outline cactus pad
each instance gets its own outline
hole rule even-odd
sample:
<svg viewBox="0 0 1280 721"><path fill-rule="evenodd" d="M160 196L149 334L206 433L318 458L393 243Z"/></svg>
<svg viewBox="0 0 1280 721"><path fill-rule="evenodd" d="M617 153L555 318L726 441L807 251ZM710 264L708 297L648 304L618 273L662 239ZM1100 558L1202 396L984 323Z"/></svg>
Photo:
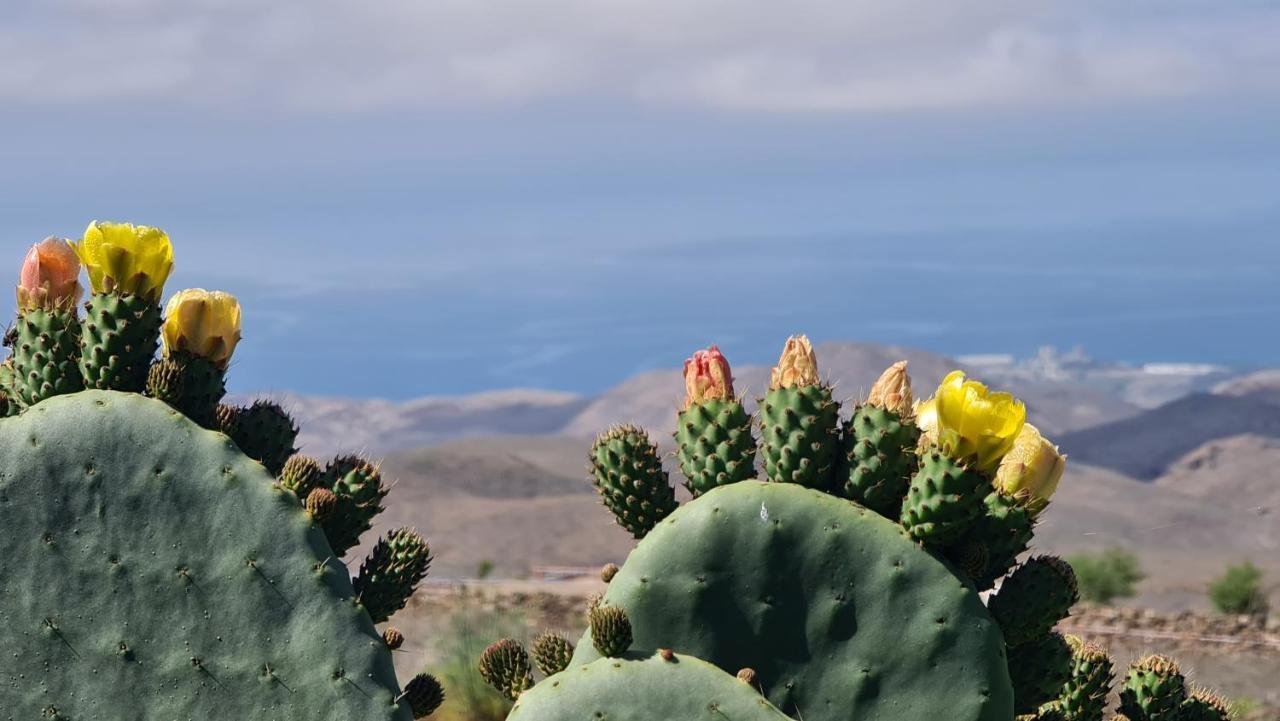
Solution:
<svg viewBox="0 0 1280 721"><path fill-rule="evenodd" d="M605 719L612 721L790 721L749 685L713 666L693 657L669 653L640 660L603 659L557 674L522 695L509 716L509 721L563 721L571 719Z"/></svg>
<svg viewBox="0 0 1280 721"><path fill-rule="evenodd" d="M676 507L676 500L667 475L663 469L656 446L645 431L635 426L624 425L614 427L597 438L591 450L592 480L604 504L614 514L616 521L638 539L642 537Z"/></svg>
<svg viewBox="0 0 1280 721"><path fill-rule="evenodd" d="M896 412L876 405L864 404L856 409L844 427L842 467L839 492L843 496L896 521L899 517L910 481L916 470L917 457L914 451L921 433L912 420L904 418Z"/></svg>
<svg viewBox="0 0 1280 721"><path fill-rule="evenodd" d="M634 627L633 655L674 647L698 655L729 673L751 667L766 695L781 711L812 721L885 721L939 716L960 721L1005 721L1012 716L1012 695L1000 632L975 593L944 564L914 544L895 523L847 501L796 485L747 481L715 489L677 510L640 542L609 586L603 602L625 608ZM587 637L575 650L574 666L599 658Z"/></svg>
<svg viewBox="0 0 1280 721"><path fill-rule="evenodd" d="M838 404L833 400L831 387L823 384L771 389L760 402L761 450L763 455L765 474L769 481L795 483L811 488L826 490L831 489L838 463L840 425Z"/></svg>
<svg viewBox="0 0 1280 721"><path fill-rule="evenodd" d="M686 486L695 497L719 486L754 478L756 446L751 430L751 420L740 401L736 400L709 400L693 404L678 414L675 436L680 467L686 479Z"/></svg>
<svg viewBox="0 0 1280 721"><path fill-rule="evenodd" d="M82 321L80 367L85 387L90 389L113 390L141 393L145 388L151 363L158 347L161 324L161 309L152 301L140 295L118 295L111 292L91 295L85 306L85 317Z"/></svg>
<svg viewBox="0 0 1280 721"><path fill-rule="evenodd" d="M1071 673L1063 689L1057 704L1071 721L1103 721L1107 698L1110 692L1114 667L1112 660L1102 648L1092 643L1085 643L1075 637L1069 636L1065 638L1073 653Z"/></svg>
<svg viewBox="0 0 1280 721"><path fill-rule="evenodd" d="M1072 669L1073 652L1062 635L1054 633L1041 636L1029 642L1008 649L1008 670L1012 681L1016 714L1033 714L1040 706L1061 696Z"/></svg>
<svg viewBox="0 0 1280 721"><path fill-rule="evenodd" d="M989 494L990 479L960 463L935 448L921 454L919 470L912 479L901 514L901 525L916 539L933 547L945 547L962 539L973 527L983 513L985 497Z"/></svg>
<svg viewBox="0 0 1280 721"><path fill-rule="evenodd" d="M1070 608L1078 599L1077 581L1071 566L1060 558L1052 556L1039 556L1030 559L1017 568L1004 582L989 603L989 609L1004 633L1007 644L1013 646L1030 641L1049 632L1058 622L1067 617Z"/></svg>
<svg viewBox="0 0 1280 721"><path fill-rule="evenodd" d="M16 327L17 333L14 349L14 388L23 405L32 405L52 396L75 392L84 388L78 362L80 353L79 342L79 324L76 310L59 310L29 309L19 314Z"/></svg>
<svg viewBox="0 0 1280 721"><path fill-rule="evenodd" d="M68 719L164 718L309 720L323 718L410 719L409 705L395 701L399 694L389 651L355 596L345 569L334 560L324 538L293 495L273 486L273 479L220 435L201 428L157 400L113 392L89 391L53 398L19 416L0 421L0 526L6 529L0 572L5 581L0 612L0 635L8 662L0 662L0 707L15 718L40 718L42 713Z"/></svg>
<svg viewBox="0 0 1280 721"><path fill-rule="evenodd" d="M1176 662L1164 656L1152 655L1140 659L1131 665L1120 693L1120 711L1132 721L1178 721L1182 703L1187 699L1186 681Z"/></svg>

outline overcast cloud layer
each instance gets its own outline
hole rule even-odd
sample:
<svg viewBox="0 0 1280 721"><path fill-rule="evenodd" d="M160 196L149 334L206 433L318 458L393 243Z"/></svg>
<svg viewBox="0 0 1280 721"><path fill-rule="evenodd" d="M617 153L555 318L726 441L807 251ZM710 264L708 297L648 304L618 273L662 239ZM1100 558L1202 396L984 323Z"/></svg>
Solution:
<svg viewBox="0 0 1280 721"><path fill-rule="evenodd" d="M163 101L243 112L355 112L592 99L618 103L744 111L870 111L1072 104L1239 94L1276 94L1280 83L1280 7L1262 2L1117 2L1104 0L944 2L913 0L802 0L748 3L737 0L370 0L189 0L9 0L0 9L0 102L12 106L57 107L90 103Z"/></svg>

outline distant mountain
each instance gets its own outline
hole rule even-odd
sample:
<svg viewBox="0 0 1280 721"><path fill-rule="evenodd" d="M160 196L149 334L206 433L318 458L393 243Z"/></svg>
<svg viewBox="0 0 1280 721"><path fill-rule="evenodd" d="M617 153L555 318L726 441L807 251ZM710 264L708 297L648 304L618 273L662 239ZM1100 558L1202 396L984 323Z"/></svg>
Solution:
<svg viewBox="0 0 1280 721"><path fill-rule="evenodd" d="M1066 434L1054 439L1066 450L1074 461L1108 468L1140 480L1153 480L1166 472L1180 459L1210 441L1248 434L1269 438L1280 438L1280 406L1251 396L1197 393L1129 418Z"/></svg>
<svg viewBox="0 0 1280 721"><path fill-rule="evenodd" d="M1240 396L1247 396L1259 400L1280 405L1280 369L1269 369L1252 373L1226 382L1216 387L1215 392L1223 395Z"/></svg>
<svg viewBox="0 0 1280 721"><path fill-rule="evenodd" d="M1243 435L1210 441L1175 461L1156 484L1205 501L1213 505L1271 517L1280 529L1280 438L1251 435Z"/></svg>
<svg viewBox="0 0 1280 721"><path fill-rule="evenodd" d="M557 433L586 407L588 399L573 394L539 390L506 390L454 397L426 397L399 403L380 399L360 399L278 394L272 396L297 418L303 430L299 442L302 449L315 455L325 456L343 452L357 452L378 456L398 450L416 448L464 438L510 434L531 435Z"/></svg>

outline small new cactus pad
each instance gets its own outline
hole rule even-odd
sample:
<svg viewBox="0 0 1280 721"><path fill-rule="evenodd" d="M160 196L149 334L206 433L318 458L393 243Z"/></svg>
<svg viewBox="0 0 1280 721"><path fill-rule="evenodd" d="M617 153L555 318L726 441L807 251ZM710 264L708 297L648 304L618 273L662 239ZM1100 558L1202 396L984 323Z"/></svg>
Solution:
<svg viewBox="0 0 1280 721"><path fill-rule="evenodd" d="M80 358L79 363L85 387L90 389L113 390L140 393L145 390L150 367L158 346L161 324L161 308L152 298L135 294L94 293L85 305L85 316L81 324Z"/></svg>
<svg viewBox="0 0 1280 721"><path fill-rule="evenodd" d="M533 685L532 670L529 655L522 645L514 639L506 638L493 643L482 653L478 667L481 677L488 683L512 700L519 698L522 693Z"/></svg>
<svg viewBox="0 0 1280 721"><path fill-rule="evenodd" d="M632 425L620 425L597 437L591 451L592 480L604 504L614 515L617 521L638 540L677 507L674 492L658 456L657 448L645 431Z"/></svg>
<svg viewBox="0 0 1280 721"><path fill-rule="evenodd" d="M533 657L540 671L547 677L558 673L568 667L573 653L573 646L568 640L557 634L547 632L539 635L534 641L532 648Z"/></svg>
<svg viewBox="0 0 1280 721"><path fill-rule="evenodd" d="M840 494L895 521L899 518L904 498L917 465L917 457L914 450L919 441L920 433L914 422L895 411L871 404L862 404L855 409L851 418L844 426L842 445L843 456L840 477Z"/></svg>
<svg viewBox="0 0 1280 721"><path fill-rule="evenodd" d="M1178 717L1180 721L1227 721L1231 720L1230 702L1217 694L1204 689L1197 689L1182 704Z"/></svg>
<svg viewBox="0 0 1280 721"><path fill-rule="evenodd" d="M669 653L639 660L601 659L558 675L537 685L521 696L508 717L510 721L556 721L604 719L611 721L692 721L699 718L708 721L789 721L787 717L771 705L752 687L714 666L688 655Z"/></svg>
<svg viewBox="0 0 1280 721"><path fill-rule="evenodd" d="M985 551L986 563L983 570L972 569L971 578L980 590L987 590L1015 564L1017 557L1027 550L1033 537L1033 518L1027 510L1002 494L992 491L984 497L982 510L973 524L961 539L947 549L948 555L954 559L973 552L968 547L980 547Z"/></svg>
<svg viewBox="0 0 1280 721"><path fill-rule="evenodd" d="M681 471L686 479L686 486L695 497L716 487L755 477L756 444L751 432L751 419L738 399L724 400L707 400L693 404L679 413L675 438Z"/></svg>
<svg viewBox="0 0 1280 721"><path fill-rule="evenodd" d="M382 637L384 642L389 650L394 651L398 650L403 646L405 639L402 633L398 629L389 626L383 632Z"/></svg>
<svg viewBox="0 0 1280 721"><path fill-rule="evenodd" d="M1007 644L1013 646L1030 641L1049 632L1058 622L1067 617L1070 608L1079 599L1076 578L1071 566L1060 558L1052 556L1039 556L1030 559L1017 568L1003 583L988 605L993 617L1003 630Z"/></svg>
<svg viewBox="0 0 1280 721"><path fill-rule="evenodd" d="M830 385L820 384L779 388L768 391L759 403L760 449L763 456L765 475L769 481L794 483L819 490L830 490L838 466L840 449L838 405L833 398Z"/></svg>
<svg viewBox="0 0 1280 721"><path fill-rule="evenodd" d="M633 641L633 630L629 619L625 611L620 607L595 604L590 607L588 614L589 625L588 632L595 650L603 657L618 657L625 653L630 647Z"/></svg>
<svg viewBox="0 0 1280 721"><path fill-rule="evenodd" d="M1067 635L1066 639L1073 655L1070 675L1064 686L1057 703L1070 721L1102 721L1107 701L1111 688L1114 669L1112 660L1102 648L1094 644L1084 642L1076 637Z"/></svg>
<svg viewBox="0 0 1280 721"><path fill-rule="evenodd" d="M961 540L972 528L984 511L984 500L990 489L990 479L951 458L935 447L922 453L918 472L911 480L907 496L901 512L901 524L912 537L932 547L942 548Z"/></svg>
<svg viewBox="0 0 1280 721"><path fill-rule="evenodd" d="M338 497L335 511L322 524L331 546L339 556L343 556L358 543L361 536L372 527L373 520L383 510L382 501L389 492L383 484L380 470L372 464L357 456L342 456L329 463L320 481L321 486L329 489Z"/></svg>
<svg viewBox="0 0 1280 721"><path fill-rule="evenodd" d="M299 430L291 417L276 403L260 400L245 408L237 408L220 404L215 411L215 423L218 429L230 437L247 456L262 463L272 475L279 475L287 461L296 451L294 447Z"/></svg>
<svg viewBox="0 0 1280 721"><path fill-rule="evenodd" d="M428 545L420 535L411 529L401 528L391 532L374 546L368 558L362 563L359 574L353 581L357 601L364 606L375 623L385 622L396 612L404 607L420 582L426 575L432 559Z"/></svg>
<svg viewBox="0 0 1280 721"><path fill-rule="evenodd" d="M37 719L51 707L64 719L410 719L409 705L394 703L400 694L388 649L356 597L347 573L295 497L218 433L205 430L159 401L132 394L88 391L51 398L0 424L0 522L6 540L0 568L5 587L0 608L0 707L12 718Z"/></svg>
<svg viewBox="0 0 1280 721"><path fill-rule="evenodd" d="M1186 681L1176 662L1164 656L1150 655L1132 663L1120 692L1120 711L1132 721L1178 721L1181 706L1187 698Z"/></svg>
<svg viewBox="0 0 1280 721"><path fill-rule="evenodd" d="M402 695L402 699L408 703L412 711L414 720L427 717L440 707L445 699L445 692L439 681L430 674L423 673L417 675L408 682Z"/></svg>
<svg viewBox="0 0 1280 721"><path fill-rule="evenodd" d="M848 501L796 485L746 481L715 489L678 509L642 539L609 585L602 603L625 608L634 628L633 654L648 654L663 648L684 649L731 673L751 667L766 697L783 711L810 721L899 721L904 718L945 717L954 721L1007 721L1012 715L1012 692L1005 663L1003 637L975 592L942 563L907 538L896 524ZM586 635L577 647L571 669L601 657Z"/></svg>
<svg viewBox="0 0 1280 721"><path fill-rule="evenodd" d="M1008 649L1008 672L1012 682L1014 698L1014 711L1018 714L1033 714L1040 706L1059 697L1071 673L1073 656L1071 649L1064 638L1060 634L1050 633L1039 637L1031 641Z"/></svg>
<svg viewBox="0 0 1280 721"><path fill-rule="evenodd" d="M280 473L279 480L283 487L293 492L300 499L306 499L312 491L322 486L323 470L318 461L311 457L299 454L295 454L288 459Z"/></svg>
<svg viewBox="0 0 1280 721"><path fill-rule="evenodd" d="M76 309L38 309L21 310L16 322L16 340L13 353L15 390L23 405L32 405L52 396L75 392L83 389L83 381L79 367L79 323Z"/></svg>
<svg viewBox="0 0 1280 721"><path fill-rule="evenodd" d="M170 357L157 361L150 369L147 384L147 394L161 400L205 428L216 428L216 409L226 392L224 371L207 359L187 353L174 352Z"/></svg>

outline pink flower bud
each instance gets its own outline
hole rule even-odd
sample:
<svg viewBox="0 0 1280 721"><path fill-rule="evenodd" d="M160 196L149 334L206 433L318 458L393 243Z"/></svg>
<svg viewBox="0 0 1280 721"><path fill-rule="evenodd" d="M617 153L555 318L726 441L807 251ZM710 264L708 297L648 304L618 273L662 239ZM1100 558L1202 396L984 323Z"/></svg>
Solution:
<svg viewBox="0 0 1280 721"><path fill-rule="evenodd" d="M79 280L81 265L77 255L66 241L50 237L32 246L25 258L21 270L17 293L19 307L24 310L38 309L71 308L78 303L81 291Z"/></svg>
<svg viewBox="0 0 1280 721"><path fill-rule="evenodd" d="M684 373L686 388L685 408L710 400L730 400L734 398L733 381L730 366L718 347L712 346L707 349L697 351L684 363Z"/></svg>

